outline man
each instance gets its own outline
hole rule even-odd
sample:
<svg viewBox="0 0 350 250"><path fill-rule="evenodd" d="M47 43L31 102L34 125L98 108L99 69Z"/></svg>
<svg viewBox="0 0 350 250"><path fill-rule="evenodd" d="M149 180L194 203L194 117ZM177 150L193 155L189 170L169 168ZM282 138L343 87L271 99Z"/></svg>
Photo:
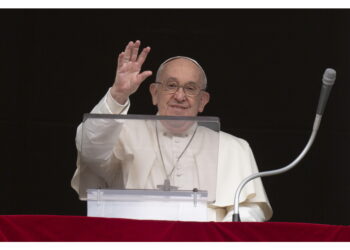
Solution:
<svg viewBox="0 0 350 250"><path fill-rule="evenodd" d="M203 111L210 98L209 93L205 91L207 83L205 72L195 60L187 57L172 57L160 65L156 77L156 82L149 85L153 104L158 107L158 114L164 116L194 116ZM258 171L255 160L248 143L241 139L220 131L219 136L219 153L215 202L208 209L209 220L220 221L231 221L234 193L241 180L253 173ZM79 146L83 136L87 136L89 140L94 141L101 145L113 145L108 149L110 153L103 156L103 162L93 173L89 170L80 166L78 158L77 170L72 180L72 186L79 194L79 186L83 175L84 181L101 185L111 188L115 187L115 178L122 178L130 188L139 188L140 179L135 180L135 175L141 175L137 172L132 173L134 166L122 166L121 176L117 177L116 170L119 163L127 162L123 165L128 165L127 161L120 160L125 156L116 151L125 151L125 146L114 142L113 135L118 129L110 128L108 124L95 124L91 123L84 135L80 124L78 128L76 141L78 150L78 157L80 157ZM116 76L114 83L100 103L93 109L91 113L108 114L126 114L130 106L129 96L136 92L142 82L148 77L152 75L151 71L141 72L141 68L150 51L150 47L145 47L139 55L140 41L129 42L124 51L119 54ZM270 219L272 211L260 179L256 179L247 185L242 192L240 202L240 213L242 221L264 221ZM196 143L192 141L198 129L193 126L187 126L185 130L191 130L190 135L182 144L182 149L178 153L178 159L173 166L168 167L166 153L159 150L162 166L152 165L151 160L147 168L135 168L144 172L142 179L147 187L156 186L162 167L166 175L167 182L176 181L181 182L181 177L177 180L172 174L186 159L180 158L187 153L186 149ZM193 168L186 168L186 176L191 176L200 182L200 175ZM210 133L201 130L205 143L201 142L208 147L210 143ZM160 150L160 141L158 137L158 129L168 130L165 122L164 126L156 127L157 144ZM146 132L151 130L146 126L131 130L136 131L144 128ZM128 153L137 158L135 150ZM129 137L125 141L131 141L136 140ZM192 161L188 157L186 161ZM182 182L185 186L187 181Z"/></svg>

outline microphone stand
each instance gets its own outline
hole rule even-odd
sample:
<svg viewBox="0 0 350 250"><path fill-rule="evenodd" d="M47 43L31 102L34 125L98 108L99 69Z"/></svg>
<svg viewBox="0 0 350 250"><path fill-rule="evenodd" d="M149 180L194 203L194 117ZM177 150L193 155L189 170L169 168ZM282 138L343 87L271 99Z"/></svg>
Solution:
<svg viewBox="0 0 350 250"><path fill-rule="evenodd" d="M297 165L310 149L314 141L318 131L321 121L324 109L327 102L328 98L336 77L336 71L332 69L326 69L322 79L323 83L319 102L314 123L312 132L307 144L303 150L299 155L293 162L286 166L276 170L266 171L253 174L247 177L241 182L236 191L234 201L234 210L232 218L232 221L236 222L240 222L239 209L239 197L242 190L247 183L252 180L261 177L270 176L280 174L290 170Z"/></svg>
<svg viewBox="0 0 350 250"><path fill-rule="evenodd" d="M239 198L241 191L246 184L250 181L257 178L262 177L275 175L283 173L290 170L291 169L299 163L303 157L304 157L311 147L317 134L318 130L321 120L322 116L316 113L316 117L314 122L313 129L311 135L307 144L303 150L300 154L293 162L286 166L276 170L266 171L253 174L245 178L239 185L235 194L234 203L234 207L233 220L234 222L238 222L240 221L239 210Z"/></svg>

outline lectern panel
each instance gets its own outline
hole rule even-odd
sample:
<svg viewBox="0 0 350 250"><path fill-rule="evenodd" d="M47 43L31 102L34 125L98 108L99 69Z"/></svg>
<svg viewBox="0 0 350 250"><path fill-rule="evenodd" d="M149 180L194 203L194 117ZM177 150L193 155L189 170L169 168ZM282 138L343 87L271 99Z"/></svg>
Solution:
<svg viewBox="0 0 350 250"><path fill-rule="evenodd" d="M142 190L178 191L185 190L202 190L208 192L208 201L212 203L215 199L218 159L219 136L220 126L219 119L215 117L187 117L127 115L86 114L77 138L79 172L79 193L81 199L87 199L87 189Z"/></svg>

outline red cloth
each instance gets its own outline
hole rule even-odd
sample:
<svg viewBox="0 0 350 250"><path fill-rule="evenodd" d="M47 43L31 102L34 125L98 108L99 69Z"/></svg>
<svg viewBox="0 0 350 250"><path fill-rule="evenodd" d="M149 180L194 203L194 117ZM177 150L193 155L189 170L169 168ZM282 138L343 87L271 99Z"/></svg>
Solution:
<svg viewBox="0 0 350 250"><path fill-rule="evenodd" d="M122 241L126 242L135 241L179 241L183 242L192 241L196 242L203 241L350 241L350 226L341 226L314 224L298 223L282 223L276 222L254 223L226 222L217 223L213 222L195 222L161 221L118 219L72 216L33 215L4 215L0 217L0 241L7 241L109 241Z"/></svg>

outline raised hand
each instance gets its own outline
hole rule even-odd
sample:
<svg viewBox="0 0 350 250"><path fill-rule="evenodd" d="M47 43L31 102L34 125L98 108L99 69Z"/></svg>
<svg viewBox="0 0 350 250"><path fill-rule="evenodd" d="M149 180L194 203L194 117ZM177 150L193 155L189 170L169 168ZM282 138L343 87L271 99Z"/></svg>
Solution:
<svg viewBox="0 0 350 250"><path fill-rule="evenodd" d="M131 41L129 42L124 51L119 54L115 80L111 89L111 95L117 102L124 105L130 95L136 92L142 82L148 77L152 75L152 71L145 71L140 73L142 65L146 59L148 54L150 51L150 47L144 48L138 56L139 48L141 43L138 39L135 43Z"/></svg>

